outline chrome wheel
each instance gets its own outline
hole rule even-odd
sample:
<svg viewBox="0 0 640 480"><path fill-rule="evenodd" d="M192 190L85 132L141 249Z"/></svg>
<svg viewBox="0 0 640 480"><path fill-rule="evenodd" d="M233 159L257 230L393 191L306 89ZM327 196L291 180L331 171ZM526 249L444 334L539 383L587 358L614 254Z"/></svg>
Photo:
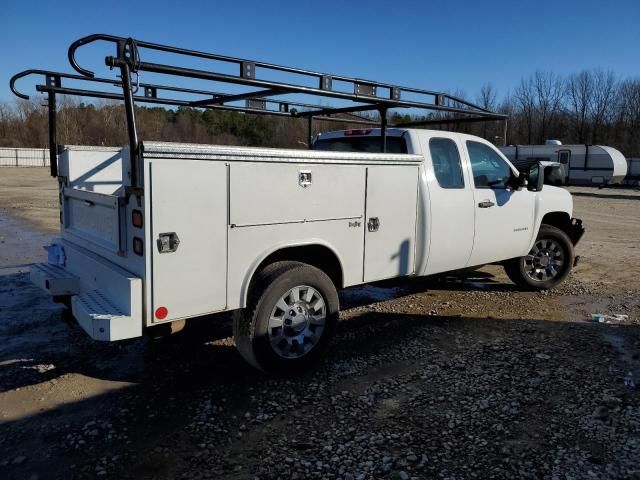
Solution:
<svg viewBox="0 0 640 480"><path fill-rule="evenodd" d="M565 254L563 249L559 243L552 239L543 239L536 240L536 242L530 252L523 258L525 274L534 281L542 282L553 279L562 272L565 260Z"/></svg>
<svg viewBox="0 0 640 480"><path fill-rule="evenodd" d="M319 291L309 286L303 285L294 287L284 294L277 302L270 315L268 332L271 346L278 356L290 359L302 357L313 349L319 341L326 324L327 316L327 310L324 298Z"/></svg>

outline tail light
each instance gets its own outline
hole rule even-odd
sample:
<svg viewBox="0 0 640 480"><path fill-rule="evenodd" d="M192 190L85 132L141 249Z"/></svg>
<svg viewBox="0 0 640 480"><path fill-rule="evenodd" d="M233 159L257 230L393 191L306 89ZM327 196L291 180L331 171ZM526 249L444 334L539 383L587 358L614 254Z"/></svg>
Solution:
<svg viewBox="0 0 640 480"><path fill-rule="evenodd" d="M135 254L142 256L144 252L144 244L142 239L138 237L134 237L133 240L133 249Z"/></svg>
<svg viewBox="0 0 640 480"><path fill-rule="evenodd" d="M143 215L141 211L136 209L132 211L132 225L138 228L143 228Z"/></svg>

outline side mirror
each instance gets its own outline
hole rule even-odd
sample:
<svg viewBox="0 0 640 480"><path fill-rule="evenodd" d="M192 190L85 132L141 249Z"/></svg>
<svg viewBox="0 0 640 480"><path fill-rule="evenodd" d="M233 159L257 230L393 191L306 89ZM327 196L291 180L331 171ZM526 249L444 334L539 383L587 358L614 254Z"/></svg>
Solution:
<svg viewBox="0 0 640 480"><path fill-rule="evenodd" d="M527 190L537 192L542 190L544 182L544 166L539 162L531 165L528 171L527 176L528 183L527 184Z"/></svg>
<svg viewBox="0 0 640 480"><path fill-rule="evenodd" d="M521 172L520 173L517 177L513 174L510 180L510 185L514 190L519 191L525 186L527 185L527 176L525 173Z"/></svg>

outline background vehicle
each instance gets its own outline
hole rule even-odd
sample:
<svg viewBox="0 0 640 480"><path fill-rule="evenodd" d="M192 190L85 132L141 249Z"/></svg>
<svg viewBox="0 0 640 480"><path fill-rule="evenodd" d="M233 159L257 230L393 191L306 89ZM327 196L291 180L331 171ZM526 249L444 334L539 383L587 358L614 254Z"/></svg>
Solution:
<svg viewBox="0 0 640 480"><path fill-rule="evenodd" d="M491 143L474 136L439 131L387 128L383 115L381 129L350 130L318 136L313 151L141 142L137 137L129 68L262 86L267 82L254 79L255 62L240 61L241 75L236 77L142 62L136 49L140 47L198 56L205 54L101 35L78 40L69 51L71 60L77 47L99 39L116 43L119 57L108 57L106 63L122 68L122 89L128 118L129 147L117 148L55 146L55 109L50 120L52 171L60 183L61 238L49 246L49 262L32 267L32 281L69 305L78 322L96 340L116 340L140 336L145 328L218 312L235 311L234 335L238 349L247 361L262 370L277 371L303 368L321 356L335 328L339 310L337 290L348 286L406 275L426 275L494 262L504 262L510 277L525 288L550 289L567 277L574 263L573 247L583 232L579 221L572 220L572 199L565 190L542 186L543 166L535 164L524 178ZM391 98L377 98L375 83L352 79L355 93L335 92L324 74L307 73L320 78L320 89L277 83L272 90L206 97L189 104L209 108L235 108L224 103L275 95L285 89L368 102L348 109L387 109L389 105L415 107L417 103L400 101L401 87L387 86ZM105 96L106 92L77 91L59 86L70 75L45 72L50 83L36 87L52 96L58 93ZM341 143L378 144L377 152L318 151ZM158 99L153 92L163 89L174 91L181 88L141 84L137 87L152 90L147 99L178 106L182 100ZM460 108L443 105L444 94L438 94L435 103L418 103L421 108L458 112ZM470 105L467 111L481 118L503 118ZM312 106L310 117L327 114L327 107ZM86 71L72 61L75 68L90 78ZM275 113L288 113L288 104ZM256 111L254 102L246 111Z"/></svg>
<svg viewBox="0 0 640 480"><path fill-rule="evenodd" d="M555 171L550 181L559 185L594 185L617 184L621 183L627 174L627 162L623 154L612 147L597 145L562 145L558 140L551 144L539 145L519 145L499 147L503 154L521 171L526 171L530 165L539 161L552 161L560 163L561 167Z"/></svg>

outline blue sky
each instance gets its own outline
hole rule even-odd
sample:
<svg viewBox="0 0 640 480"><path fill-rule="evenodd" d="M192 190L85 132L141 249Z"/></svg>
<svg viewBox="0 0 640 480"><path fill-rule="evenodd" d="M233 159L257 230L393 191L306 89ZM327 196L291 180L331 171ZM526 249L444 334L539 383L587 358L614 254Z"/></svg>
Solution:
<svg viewBox="0 0 640 480"><path fill-rule="evenodd" d="M578 1L544 1L540 0L480 1L310 1L173 1L33 1L5 0L2 7L3 19L0 35L0 101L12 100L7 81L13 73L28 67L72 71L66 60L66 49L73 40L91 33L109 33L230 55L409 86L451 91L462 89L473 99L483 83L492 82L501 96L536 69L549 70L564 74L595 67L614 70L619 76L640 76L640 0ZM96 48L81 58L107 75L103 59L106 52Z"/></svg>

